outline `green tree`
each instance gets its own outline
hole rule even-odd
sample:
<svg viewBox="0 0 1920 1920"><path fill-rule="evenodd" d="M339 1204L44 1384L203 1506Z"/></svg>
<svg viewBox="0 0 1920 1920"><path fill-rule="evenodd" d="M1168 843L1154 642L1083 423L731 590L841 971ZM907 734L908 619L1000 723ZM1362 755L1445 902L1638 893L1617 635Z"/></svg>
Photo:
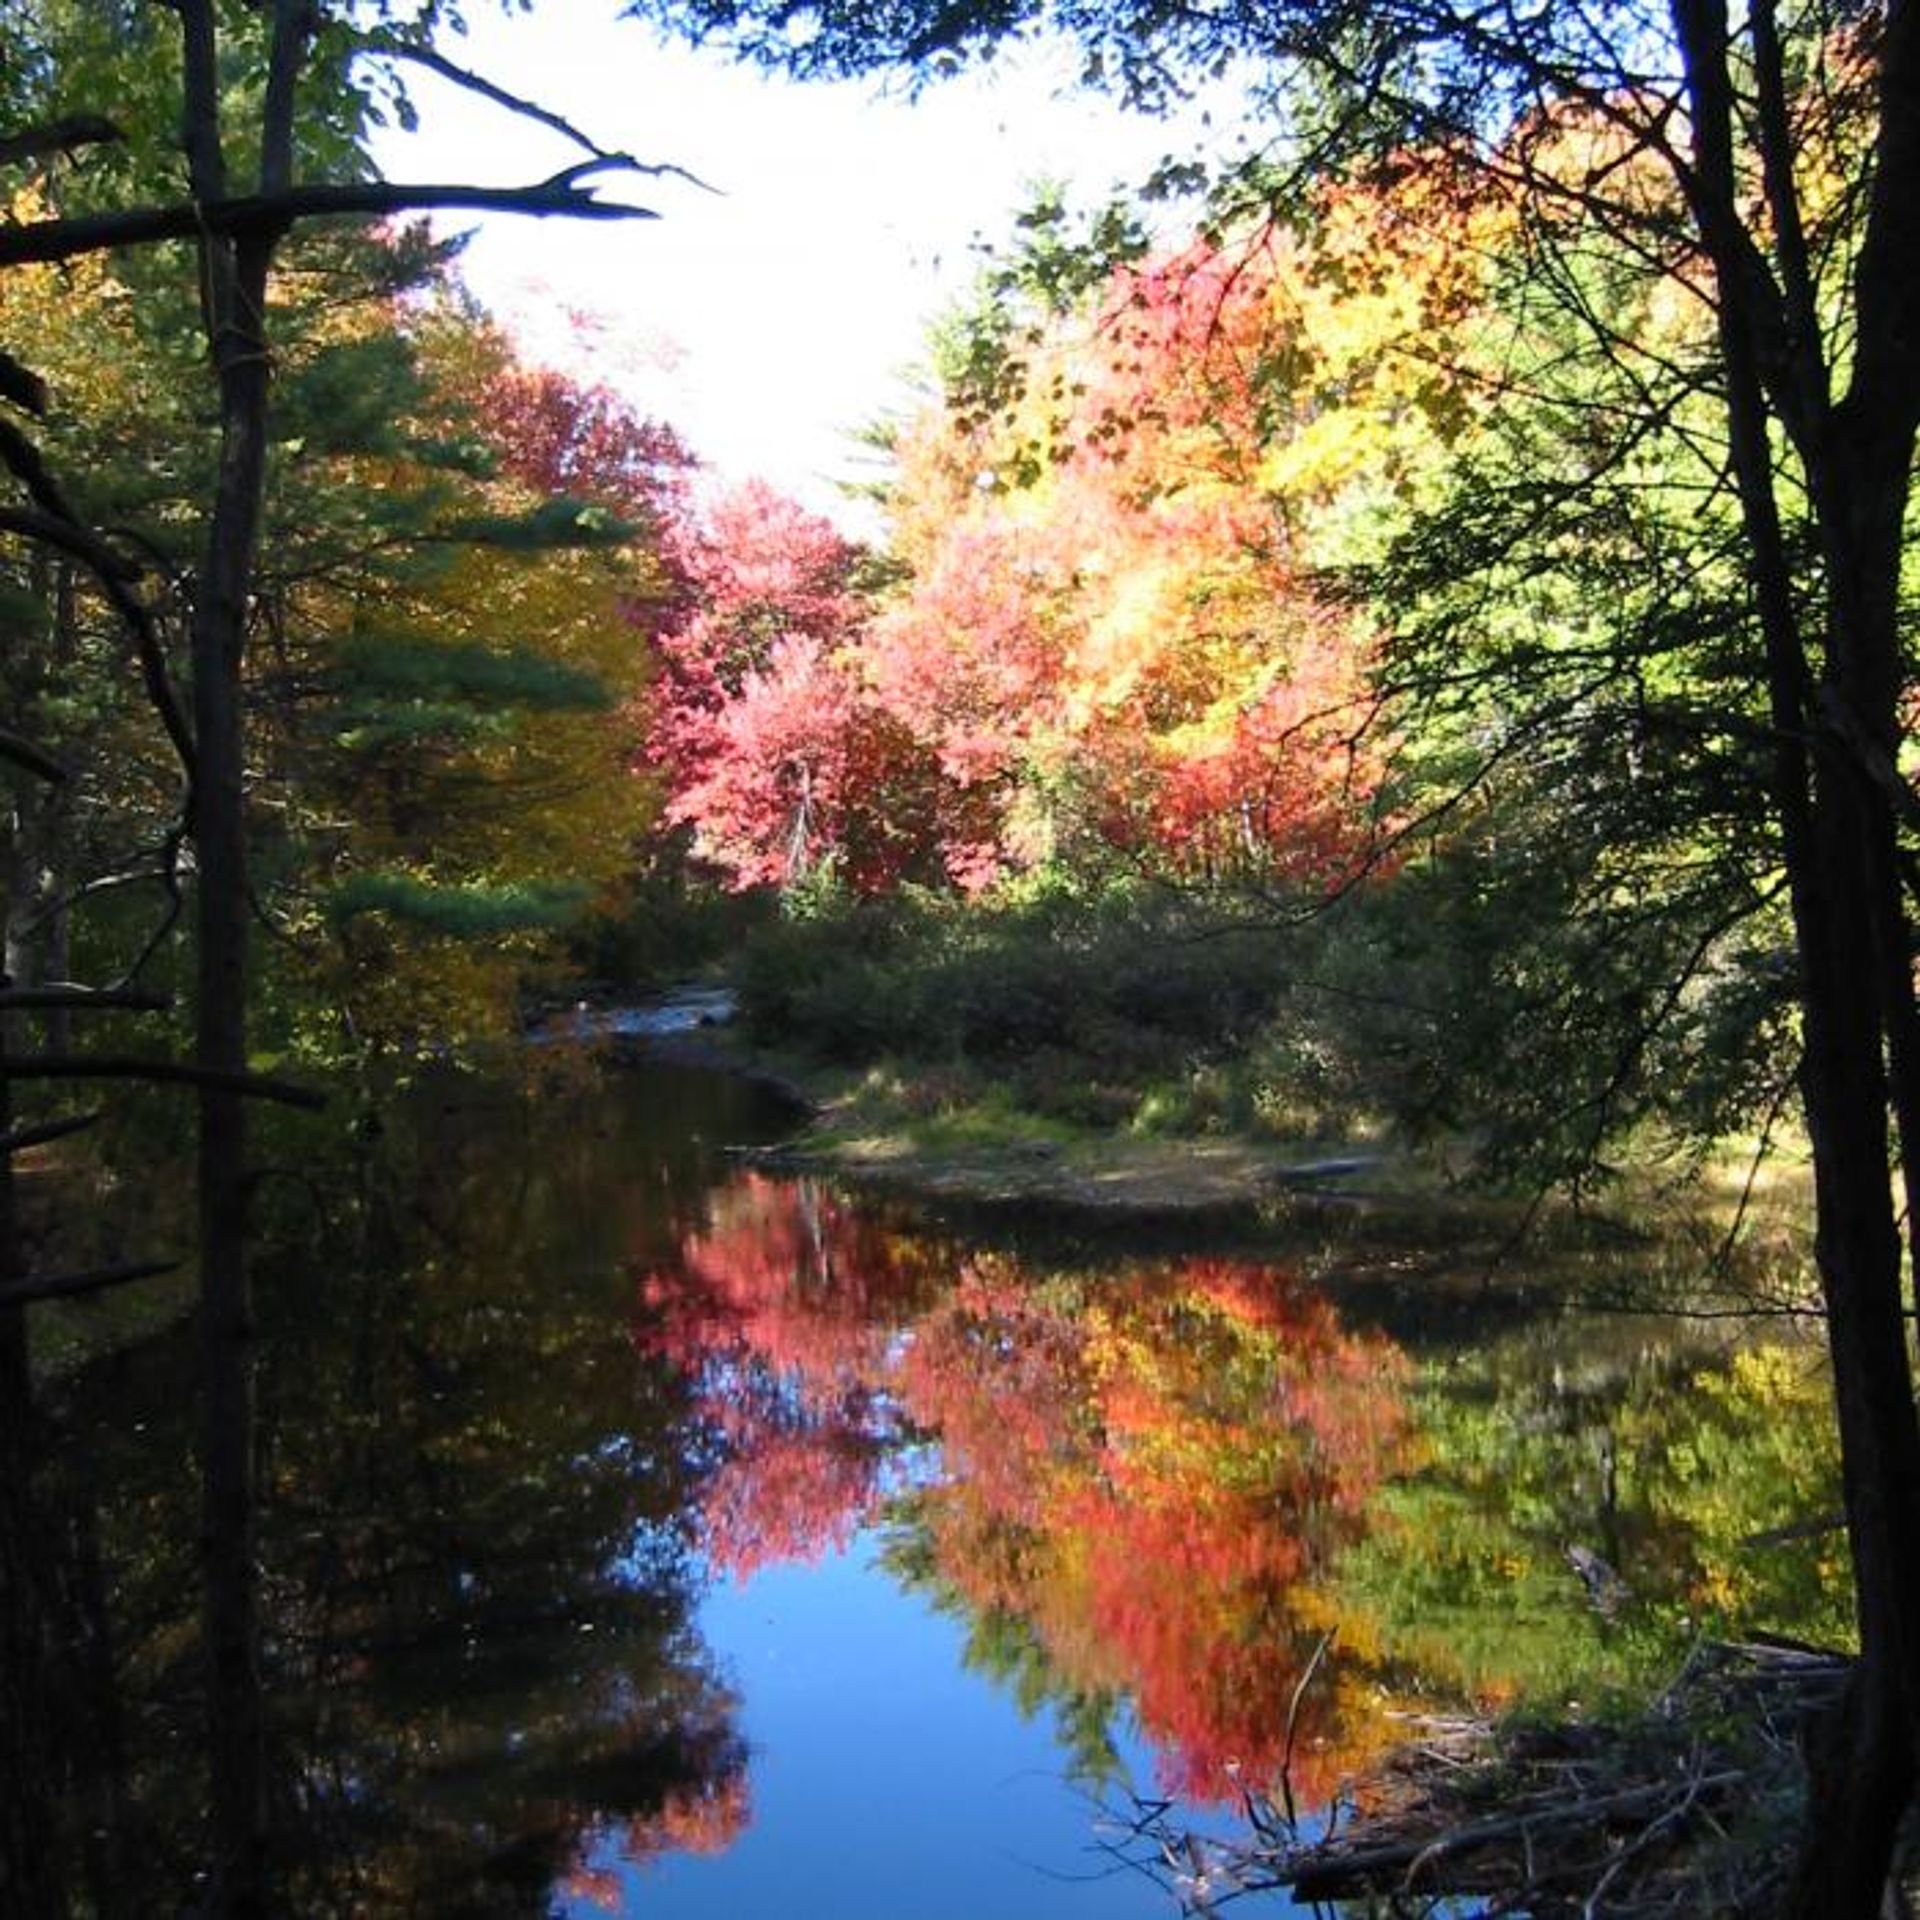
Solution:
<svg viewBox="0 0 1920 1920"><path fill-rule="evenodd" d="M261 854L306 963L274 968L290 989L282 1040L334 1053L341 1026L363 1050L440 1047L501 1030L511 1018L521 977L590 900L615 905L652 806L651 785L630 768L633 710L643 695L645 620L675 587L660 545L690 458L672 432L554 374L526 368L453 284L429 284L401 301L373 298L287 396L291 477L283 477L265 571L274 646L251 676L265 736L261 783L275 802ZM368 411L342 435L341 412Z"/></svg>

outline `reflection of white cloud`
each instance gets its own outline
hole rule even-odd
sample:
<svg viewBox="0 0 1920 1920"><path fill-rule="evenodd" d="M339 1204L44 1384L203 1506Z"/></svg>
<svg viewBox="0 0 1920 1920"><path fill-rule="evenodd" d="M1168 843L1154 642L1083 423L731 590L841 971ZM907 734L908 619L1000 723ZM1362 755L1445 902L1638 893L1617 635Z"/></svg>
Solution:
<svg viewBox="0 0 1920 1920"><path fill-rule="evenodd" d="M732 476L761 475L823 509L838 510L837 480L872 478L871 459L849 436L900 401L928 322L969 284L977 265L974 238L1002 239L1031 182L1059 177L1093 194L1145 172L1174 142L1168 130L1088 99L1059 99L1071 62L1019 55L909 101L866 84L787 86L712 56L659 45L645 26L617 19L618 0L546 0L532 16L480 16L451 57L570 119L603 146L687 169L717 192L670 175L607 187L661 213L660 220L611 226L501 218L480 222L464 263L470 284L541 357L608 382L675 425L704 457ZM390 177L532 181L580 157L556 136L424 75L410 80L422 123L418 136L386 135L377 151Z"/></svg>

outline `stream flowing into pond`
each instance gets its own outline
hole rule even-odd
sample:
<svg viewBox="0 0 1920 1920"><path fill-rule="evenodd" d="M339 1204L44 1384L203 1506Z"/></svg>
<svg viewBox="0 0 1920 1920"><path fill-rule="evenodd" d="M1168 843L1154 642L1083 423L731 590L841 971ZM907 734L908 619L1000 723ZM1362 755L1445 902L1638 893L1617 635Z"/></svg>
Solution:
<svg viewBox="0 0 1920 1920"><path fill-rule="evenodd" d="M1122 1920L1179 1911L1121 1831L1144 1801L1225 1836L1284 1767L1298 1805L1318 1810L1425 1716L1644 1685L1676 1666L1697 1634L1767 1628L1832 1642L1848 1630L1842 1543L1815 1523L1834 1505L1824 1383L1813 1347L1481 1293L1435 1250L1354 1222L1249 1248L1198 1233L1056 1221L967 1227L746 1166L735 1149L779 1137L791 1113L749 1083L653 1062L609 1071L555 1048L517 1085L441 1073L348 1178L314 1173L261 1283L263 1537L273 1812L285 1911L322 1913ZM56 1381L59 1606L45 1747L76 1911L178 1912L200 1858L192 1343L179 1328Z"/></svg>

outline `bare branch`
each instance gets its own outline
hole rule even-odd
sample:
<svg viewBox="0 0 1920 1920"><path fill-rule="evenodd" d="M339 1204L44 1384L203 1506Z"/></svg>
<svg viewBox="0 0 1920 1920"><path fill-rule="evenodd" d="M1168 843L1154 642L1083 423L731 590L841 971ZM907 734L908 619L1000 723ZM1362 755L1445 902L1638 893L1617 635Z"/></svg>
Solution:
<svg viewBox="0 0 1920 1920"><path fill-rule="evenodd" d="M0 136L0 165L61 154L69 154L85 146L123 143L126 135L115 123L99 115L73 115Z"/></svg>
<svg viewBox="0 0 1920 1920"><path fill-rule="evenodd" d="M186 1062L130 1056L95 1056L46 1053L10 1056L5 1064L8 1078L22 1080L120 1079L195 1086L260 1098L312 1111L324 1110L327 1096L295 1083L252 1073L231 1073L198 1067Z"/></svg>
<svg viewBox="0 0 1920 1920"><path fill-rule="evenodd" d="M49 1144L85 1131L98 1124L103 1115L98 1109L46 1122L14 1128L0 1135L0 1158L7 1158L35 1147Z"/></svg>
<svg viewBox="0 0 1920 1920"><path fill-rule="evenodd" d="M275 0L271 8L271 38L268 73L261 119L262 147L259 182L262 193L284 193L293 183L295 91L304 53L317 18L307 0Z"/></svg>
<svg viewBox="0 0 1920 1920"><path fill-rule="evenodd" d="M176 1271L181 1263L176 1260L125 1263L61 1275L31 1278L0 1287L0 1310L30 1303L87 1294Z"/></svg>
<svg viewBox="0 0 1920 1920"><path fill-rule="evenodd" d="M406 211L463 210L612 221L657 219L653 209L595 199L580 183L587 175L607 171L637 175L662 171L622 157L587 162L526 187L378 182L321 183L267 193L30 222L0 229L0 266L71 259L115 248L214 233L236 236L275 234L304 219L375 218Z"/></svg>
<svg viewBox="0 0 1920 1920"><path fill-rule="evenodd" d="M0 418L0 459L21 481L46 518L13 510L0 511L0 527L57 544L92 569L111 603L131 633L146 689L192 787L196 757L191 731L172 683L152 610L130 588L129 582L140 577L138 568L85 529L33 443L8 421Z"/></svg>
<svg viewBox="0 0 1920 1920"><path fill-rule="evenodd" d="M620 165L651 177L678 177L708 193L720 191L686 169L670 163L640 163L631 155L606 149L567 118L451 60L432 47L408 44L389 34L369 39L365 52L413 64L516 115L547 128L578 146L596 162Z"/></svg>
<svg viewBox="0 0 1920 1920"><path fill-rule="evenodd" d="M50 784L63 785L72 777L72 771L65 763L30 740L8 729L0 728L0 760L11 762Z"/></svg>
<svg viewBox="0 0 1920 1920"><path fill-rule="evenodd" d="M29 368L4 350L0 350L0 396L36 417L44 415L50 398L45 382Z"/></svg>
<svg viewBox="0 0 1920 1920"><path fill-rule="evenodd" d="M183 814L169 829L160 847L160 865L155 874L167 893L167 907L131 963L115 984L124 987L136 982L179 920L184 904L179 874L181 850L187 836L187 817Z"/></svg>
<svg viewBox="0 0 1920 1920"><path fill-rule="evenodd" d="M65 981L39 985L0 988L0 1012L11 1010L68 1010L105 1009L161 1012L169 1010L173 1003L170 996L150 990L130 988L93 988Z"/></svg>
<svg viewBox="0 0 1920 1920"><path fill-rule="evenodd" d="M11 532L29 540L55 547L78 560L103 579L130 581L142 578L142 569L73 521L47 513L0 507L0 532ZM6 448L0 443L0 459L6 459ZM0 423L0 442L5 439L6 429Z"/></svg>
<svg viewBox="0 0 1920 1920"><path fill-rule="evenodd" d="M461 66L427 46L408 46L389 40L370 50L423 67L456 86L560 134L597 159L609 159L613 155L563 116L506 89L471 70Z"/></svg>
<svg viewBox="0 0 1920 1920"><path fill-rule="evenodd" d="M180 19L183 62L181 143L187 159L190 189L197 201L206 202L224 196L226 188L225 160L220 141L218 111L219 89L216 25L210 0L173 0Z"/></svg>

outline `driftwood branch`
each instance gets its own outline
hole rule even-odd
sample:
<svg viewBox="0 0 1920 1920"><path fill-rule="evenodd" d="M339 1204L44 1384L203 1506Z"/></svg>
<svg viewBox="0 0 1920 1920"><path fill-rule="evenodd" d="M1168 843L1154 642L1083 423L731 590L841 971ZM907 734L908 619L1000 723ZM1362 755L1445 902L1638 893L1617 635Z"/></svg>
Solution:
<svg viewBox="0 0 1920 1920"><path fill-rule="evenodd" d="M591 175L610 172L639 175L650 171L635 161L617 156L586 162L526 187L378 182L325 183L293 187L280 192L130 209L0 226L0 267L71 259L114 248L215 234L236 236L277 234L306 219L375 218L408 211L464 210L609 221L657 219L651 208L598 200L583 182Z"/></svg>
<svg viewBox="0 0 1920 1920"><path fill-rule="evenodd" d="M1525 1808L1433 1835L1424 1833L1377 1844L1350 1844L1342 1851L1319 1849L1313 1864L1298 1871L1290 1882L1297 1898L1308 1901L1356 1897L1396 1882L1412 1883L1420 1873L1464 1854L1491 1847L1520 1845L1555 1827L1569 1826L1592 1831L1613 1820L1627 1820L1664 1809L1676 1794L1675 1784L1664 1781L1571 1799L1564 1804ZM1747 1776L1737 1770L1726 1770L1684 1783L1690 1799L1704 1789L1741 1785Z"/></svg>
<svg viewBox="0 0 1920 1920"><path fill-rule="evenodd" d="M1390 1911L1431 1913L1456 1900L1495 1911L1620 1916L1765 1911L1789 1856L1803 1791L1803 1732L1845 1686L1851 1665L1846 1657L1790 1644L1701 1642L1671 1685L1630 1722L1497 1727L1479 1720L1424 1721L1425 1735L1380 1765L1352 1804L1359 1822L1342 1834L1304 1829L1258 1795L1249 1799L1249 1834L1218 1840L1195 1834L1159 1803L1142 1803L1114 1851L1152 1874L1198 1913L1245 1893L1286 1890L1301 1904L1363 1899Z"/></svg>
<svg viewBox="0 0 1920 1920"><path fill-rule="evenodd" d="M0 1286L0 1308L12 1308L31 1303L83 1295L176 1271L181 1263L174 1260L125 1263L61 1275L35 1277Z"/></svg>
<svg viewBox="0 0 1920 1920"><path fill-rule="evenodd" d="M326 1095L295 1083L252 1073L232 1073L199 1067L189 1062L131 1056L97 1056L42 1053L10 1056L4 1064L8 1079L26 1080L119 1079L210 1088L314 1111L325 1109Z"/></svg>

